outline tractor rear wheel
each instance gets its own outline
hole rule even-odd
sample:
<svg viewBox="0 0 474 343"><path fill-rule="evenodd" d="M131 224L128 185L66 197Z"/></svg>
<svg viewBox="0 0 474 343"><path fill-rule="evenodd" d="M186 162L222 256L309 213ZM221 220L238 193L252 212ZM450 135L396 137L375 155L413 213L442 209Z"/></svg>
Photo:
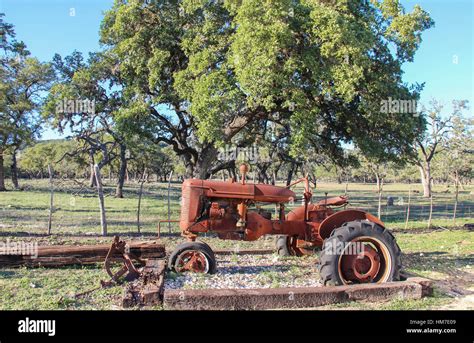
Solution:
<svg viewBox="0 0 474 343"><path fill-rule="evenodd" d="M332 232L330 237L325 240L322 249L319 267L321 282L325 285L341 285L363 283L379 283L400 280L401 260L401 251L393 235L386 229L372 222L359 220L346 223L341 227L336 229Z"/></svg>
<svg viewBox="0 0 474 343"><path fill-rule="evenodd" d="M168 261L168 265L170 269L180 273L185 272L192 272L214 274L216 271L216 258L211 248L206 244L202 242L186 242L177 246L170 256Z"/></svg>

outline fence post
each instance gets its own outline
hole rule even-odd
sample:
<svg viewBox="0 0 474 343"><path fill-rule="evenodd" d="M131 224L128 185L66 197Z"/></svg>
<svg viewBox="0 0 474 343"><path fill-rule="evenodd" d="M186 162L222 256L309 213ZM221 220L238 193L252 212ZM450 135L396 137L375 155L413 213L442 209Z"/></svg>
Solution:
<svg viewBox="0 0 474 343"><path fill-rule="evenodd" d="M456 225L456 215L458 204L459 186L458 177L458 173L456 169L455 189L455 200L453 212L453 224Z"/></svg>
<svg viewBox="0 0 474 343"><path fill-rule="evenodd" d="M171 218L170 201L170 195L171 181L173 173L173 169L170 173L168 183L168 197L167 201L168 215L168 231L170 235L171 233L171 224L170 222Z"/></svg>
<svg viewBox="0 0 474 343"><path fill-rule="evenodd" d="M429 212L428 225L428 229L430 229L432 225L432 221L433 205L433 192L431 192L430 197L430 207Z"/></svg>
<svg viewBox="0 0 474 343"><path fill-rule="evenodd" d="M143 190L143 185L146 180L147 176L147 168L145 168L142 176L140 181L140 185L138 198L137 213L137 230L139 234L140 232L140 217L141 205L141 201Z"/></svg>
<svg viewBox="0 0 474 343"><path fill-rule="evenodd" d="M378 218L381 219L381 214L382 216L381 209L382 193L384 181L384 178L381 178L381 179L378 190Z"/></svg>
<svg viewBox="0 0 474 343"><path fill-rule="evenodd" d="M48 235L50 235L52 230L52 218L54 202L54 191L53 176L53 172L50 164L48 164L49 181L50 187L50 206L49 210L48 229Z"/></svg>
<svg viewBox="0 0 474 343"><path fill-rule="evenodd" d="M407 212L406 216L405 229L409 228L408 227L408 224L410 215L410 211L411 195L411 184L409 187L408 195Z"/></svg>
<svg viewBox="0 0 474 343"><path fill-rule="evenodd" d="M96 163L94 166L94 171L97 188L99 201L99 205L101 218L101 223L102 235L105 236L107 235L107 226L105 208L104 195L103 188L99 166Z"/></svg>

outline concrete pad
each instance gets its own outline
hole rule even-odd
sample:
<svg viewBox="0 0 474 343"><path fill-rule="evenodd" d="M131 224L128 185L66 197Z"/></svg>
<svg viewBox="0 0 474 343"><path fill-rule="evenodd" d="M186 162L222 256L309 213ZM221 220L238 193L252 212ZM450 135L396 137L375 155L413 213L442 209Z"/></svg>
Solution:
<svg viewBox="0 0 474 343"><path fill-rule="evenodd" d="M405 281L380 284L372 284L345 286L323 287L311 287L264 289L216 289L194 290L164 290L163 304L166 309L185 310L244 310L277 309L308 308L356 300L375 301L389 300L397 298L402 299L419 299L427 293L422 289L428 285L422 286L419 282ZM413 281L427 281L423 279Z"/></svg>
<svg viewBox="0 0 474 343"><path fill-rule="evenodd" d="M422 295L423 297L427 296L431 296L433 293L433 281L429 279L424 278L415 276L411 276L413 277L408 277L406 281L411 282L413 282L421 285L422 287Z"/></svg>
<svg viewBox="0 0 474 343"><path fill-rule="evenodd" d="M422 286L413 282L408 282L396 282L386 283L382 285L375 284L359 285L347 286L348 288L344 291L348 295L348 299L354 301L383 301L397 298L400 299L420 299L422 296Z"/></svg>

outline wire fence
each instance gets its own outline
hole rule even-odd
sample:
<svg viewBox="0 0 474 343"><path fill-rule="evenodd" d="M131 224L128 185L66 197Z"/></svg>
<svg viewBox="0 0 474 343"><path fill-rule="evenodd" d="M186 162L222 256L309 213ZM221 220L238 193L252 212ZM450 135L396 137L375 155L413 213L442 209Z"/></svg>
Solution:
<svg viewBox="0 0 474 343"><path fill-rule="evenodd" d="M106 215L110 234L119 233L136 233L151 234L157 234L159 220L179 220L181 208L181 184L177 182L171 184L168 191L168 183L144 182L142 190L142 197L140 205L140 221L137 220L140 182L128 182L124 189L125 199L115 199L115 180L105 180L104 185ZM100 234L100 215L97 191L89 186L87 180L53 179L54 198L51 219L51 234L63 233L72 234L78 233L95 235ZM0 215L2 219L0 223L0 230L47 232L50 209L50 185L47 180L23 182L23 192L7 192L0 199ZM387 223L397 223L401 227L405 223L408 209L408 190L398 190L396 185L382 194L381 219ZM377 216L378 204L378 195L370 185L349 185L347 192L350 202L347 208L358 208ZM445 220L452 221L455 207L455 193L435 192L433 198L432 221ZM410 200L410 209L409 226L422 226L428 221L430 214L430 199L412 192ZM456 210L457 224L474 219L474 198L468 189L460 193ZM344 194L344 186L327 184L314 192L314 201L324 199L326 190L329 197ZM162 223L162 232L166 234L179 234L179 223ZM285 207L290 210L302 205L299 200ZM274 209L274 205L266 204L265 208ZM302 189L295 189L295 193L300 194ZM400 185L400 189L406 189L406 185Z"/></svg>

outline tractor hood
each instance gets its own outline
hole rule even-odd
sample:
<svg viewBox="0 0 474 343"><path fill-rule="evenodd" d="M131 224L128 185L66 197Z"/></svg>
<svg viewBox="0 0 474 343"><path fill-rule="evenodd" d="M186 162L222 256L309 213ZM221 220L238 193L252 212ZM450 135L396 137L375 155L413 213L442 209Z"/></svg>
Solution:
<svg viewBox="0 0 474 343"><path fill-rule="evenodd" d="M225 181L218 181L195 179L189 179L184 181L183 186L183 191L187 188L199 189L203 192L201 194L210 198L227 198L246 199L261 202L277 203L284 202L288 202L292 200L296 197L295 193L287 188L264 184L242 184L237 182Z"/></svg>

